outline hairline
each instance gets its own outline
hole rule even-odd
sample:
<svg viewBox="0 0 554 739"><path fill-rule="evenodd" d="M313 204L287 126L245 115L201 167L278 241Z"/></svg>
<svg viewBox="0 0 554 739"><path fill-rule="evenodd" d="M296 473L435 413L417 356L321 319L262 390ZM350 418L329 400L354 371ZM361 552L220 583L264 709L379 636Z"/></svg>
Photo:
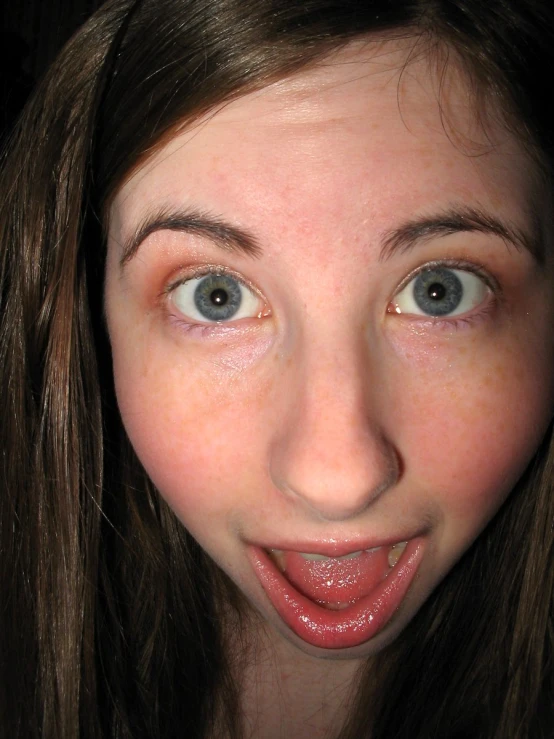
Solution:
<svg viewBox="0 0 554 739"><path fill-rule="evenodd" d="M483 98L497 89L496 78L483 80L483 67L462 51L454 39L445 37L435 27L407 25L382 31L368 32L345 39L339 38L321 43L321 49L310 55L307 61L300 60L284 65L279 70L238 87L219 102L199 107L180 117L162 131L119 179L113 182L100 210L105 240L109 231L111 206L120 190L170 142L187 129L191 130L208 122L228 105L253 93L261 91L284 80L291 79L330 62L347 47L381 46L396 41L413 39L413 43L404 61L399 67L397 90L399 112L401 116L401 89L403 76L411 64L425 58L433 81L437 86L437 100L445 133L453 144L468 156L480 156L478 151L464 151L460 133L450 121L447 108L448 100L443 94L443 81L451 76L459 74L470 95L470 104L478 128L486 137L493 126L501 126L521 147L531 166L530 190L548 202L548 212L554 210L554 174L538 146L529 133L526 124L512 107L505 95L498 96L488 107L482 104ZM531 216L536 216L536 209L529 209Z"/></svg>

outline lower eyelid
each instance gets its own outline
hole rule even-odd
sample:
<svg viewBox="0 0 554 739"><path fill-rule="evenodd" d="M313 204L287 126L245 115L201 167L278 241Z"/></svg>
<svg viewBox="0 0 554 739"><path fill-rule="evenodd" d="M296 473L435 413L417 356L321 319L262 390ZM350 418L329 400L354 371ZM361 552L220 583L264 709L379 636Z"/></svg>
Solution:
<svg viewBox="0 0 554 739"><path fill-rule="evenodd" d="M168 319L175 328L186 333L202 336L217 333L221 336L232 334L236 334L241 329L237 325L221 323L198 322L188 321L172 314L169 314Z"/></svg>
<svg viewBox="0 0 554 739"><path fill-rule="evenodd" d="M401 321L405 321L412 326L417 325L424 331L455 331L473 327L484 321L490 319L495 312L499 302L497 297L490 289L487 297L483 302L471 311L449 317L434 317L426 315L417 315L405 313L399 313L397 314L392 311L386 311L394 313L395 319Z"/></svg>

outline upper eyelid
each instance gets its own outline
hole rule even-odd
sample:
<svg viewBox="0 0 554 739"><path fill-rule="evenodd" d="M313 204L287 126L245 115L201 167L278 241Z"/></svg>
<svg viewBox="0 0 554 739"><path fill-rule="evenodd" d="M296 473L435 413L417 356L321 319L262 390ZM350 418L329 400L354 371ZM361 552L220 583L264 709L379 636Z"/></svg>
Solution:
<svg viewBox="0 0 554 739"><path fill-rule="evenodd" d="M200 265L193 267L184 275L181 271L181 276L167 282L162 292L163 295L167 295L180 286L194 279L200 279L211 274L220 274L230 276L243 286L249 289L262 299L265 299L261 291L251 282L242 275L229 268L222 265L215 264L213 265ZM183 267L178 269L184 269Z"/></svg>
<svg viewBox="0 0 554 739"><path fill-rule="evenodd" d="M422 272L428 269L444 268L449 269L455 269L472 273L484 280L488 287L496 293L501 293L501 288L500 283L492 273L476 263L466 259L463 260L450 258L448 259L440 259L428 261L414 269L407 275L402 280L399 285L395 288L392 299L397 295L415 278Z"/></svg>

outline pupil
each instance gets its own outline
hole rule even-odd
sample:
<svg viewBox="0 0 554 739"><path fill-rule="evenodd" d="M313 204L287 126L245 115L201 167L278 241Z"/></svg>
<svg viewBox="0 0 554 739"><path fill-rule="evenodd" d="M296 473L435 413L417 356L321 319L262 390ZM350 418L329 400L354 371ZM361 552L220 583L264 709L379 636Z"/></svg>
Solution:
<svg viewBox="0 0 554 739"><path fill-rule="evenodd" d="M228 301L229 297L227 293L224 289L219 288L212 291L210 295L210 299L213 305L218 306L224 306Z"/></svg>
<svg viewBox="0 0 554 739"><path fill-rule="evenodd" d="M438 283L434 283L428 287L428 296L433 300L438 301L443 300L446 294L446 289L443 284Z"/></svg>

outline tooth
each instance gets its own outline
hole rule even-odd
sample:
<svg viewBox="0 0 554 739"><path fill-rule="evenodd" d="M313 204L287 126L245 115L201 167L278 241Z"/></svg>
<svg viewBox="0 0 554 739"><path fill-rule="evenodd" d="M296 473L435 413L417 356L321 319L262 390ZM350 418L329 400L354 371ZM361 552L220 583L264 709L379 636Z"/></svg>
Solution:
<svg viewBox="0 0 554 739"><path fill-rule="evenodd" d="M270 549L269 552L270 555L281 572L285 572L286 566L285 562L284 553L280 550L274 549Z"/></svg>
<svg viewBox="0 0 554 739"><path fill-rule="evenodd" d="M338 560L350 559L359 557L362 553L362 550L359 550L348 554L337 557Z"/></svg>
<svg viewBox="0 0 554 739"><path fill-rule="evenodd" d="M388 557L388 563L391 568L395 566L399 560L401 556L407 545L407 542L402 542L392 546L389 552Z"/></svg>
<svg viewBox="0 0 554 739"><path fill-rule="evenodd" d="M315 560L313 561L322 560L327 560L331 559L342 560L356 558L362 554L362 549L348 554L335 557L327 557L329 556L313 553L300 553L303 558L307 560Z"/></svg>

